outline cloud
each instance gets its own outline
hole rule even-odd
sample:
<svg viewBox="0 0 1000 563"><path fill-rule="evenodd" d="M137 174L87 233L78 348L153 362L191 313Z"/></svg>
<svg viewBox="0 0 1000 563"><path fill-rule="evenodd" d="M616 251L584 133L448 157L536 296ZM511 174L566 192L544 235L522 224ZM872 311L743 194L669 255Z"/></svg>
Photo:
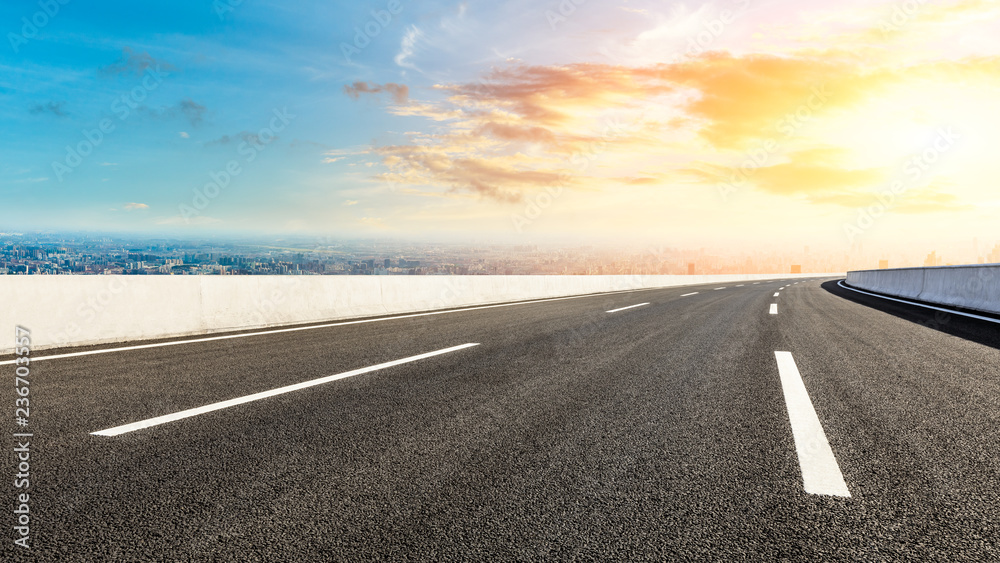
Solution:
<svg viewBox="0 0 1000 563"><path fill-rule="evenodd" d="M659 183L660 179L652 177L644 176L639 176L635 177L626 177L618 179L619 182L628 185L650 185Z"/></svg>
<svg viewBox="0 0 1000 563"><path fill-rule="evenodd" d="M190 135L186 132L182 131L178 132L178 133L180 137L186 139L190 138Z"/></svg>
<svg viewBox="0 0 1000 563"><path fill-rule="evenodd" d="M148 106L139 106L138 111L147 116L154 118L174 118L180 116L184 117L194 127L200 126L203 122L207 108L189 98L185 98L172 106L162 106L159 108L152 108Z"/></svg>
<svg viewBox="0 0 1000 563"><path fill-rule="evenodd" d="M405 104L409 96L409 90L408 86L394 83L388 83L381 85L369 82L358 82L343 87L343 92L350 97L354 99L359 99L362 94L373 94L388 93L396 104Z"/></svg>
<svg viewBox="0 0 1000 563"><path fill-rule="evenodd" d="M897 78L892 72L879 69L868 70L850 57L828 54L824 56L807 54L797 57L780 57L768 55L751 55L740 57L717 53L710 53L696 60L657 69L660 74L674 83L694 90L698 94L684 106L687 115L704 121L700 135L717 148L743 148L751 141L768 135L785 134L797 124L860 102Z"/></svg>
<svg viewBox="0 0 1000 563"><path fill-rule="evenodd" d="M500 115L508 113L534 125L554 125L566 123L580 110L614 106L631 107L648 102L657 97L674 91L676 87L659 70L600 64L578 63L569 65L547 66L532 66L520 65L492 71L480 82L439 87L452 95L451 103L473 110L486 111L493 109Z"/></svg>
<svg viewBox="0 0 1000 563"><path fill-rule="evenodd" d="M743 167L701 163L682 172L708 183L728 182L732 185L741 184L744 178L763 191L775 195L790 197L804 197L812 203L831 204L853 207L870 203L872 196L870 190L885 182L885 172L880 169L853 169L846 165L847 151L832 146L791 152L784 157L785 162L772 165L748 168Z"/></svg>
<svg viewBox="0 0 1000 563"><path fill-rule="evenodd" d="M60 101L58 102L50 101L44 104L37 104L33 106L29 110L31 114L50 114L59 117L65 117L69 115L62 109L66 102Z"/></svg>
<svg viewBox="0 0 1000 563"><path fill-rule="evenodd" d="M875 169L851 169L846 167L841 160L844 150L824 148L790 153L788 162L760 168L753 172L752 181L764 191L778 195L825 194L828 199L835 195L851 195L855 189L875 186L885 180L883 171Z"/></svg>
<svg viewBox="0 0 1000 563"><path fill-rule="evenodd" d="M244 142L255 145L260 145L267 144L262 141L257 133L244 130L233 135L224 135L217 139L207 142L205 146L227 145L238 142ZM275 136L268 141L269 142L279 139Z"/></svg>
<svg viewBox="0 0 1000 563"><path fill-rule="evenodd" d="M949 193L943 193L934 188L927 189L909 193L897 204L892 207L892 211L908 214L949 213L974 210L976 206L961 202L956 195Z"/></svg>
<svg viewBox="0 0 1000 563"><path fill-rule="evenodd" d="M137 210L149 209L149 205L143 203L129 202L124 205L123 208L128 211Z"/></svg>
<svg viewBox="0 0 1000 563"><path fill-rule="evenodd" d="M341 204L345 206L350 206L357 205L359 202L356 200L346 200Z"/></svg>
<svg viewBox="0 0 1000 563"><path fill-rule="evenodd" d="M1000 58L983 57L945 63L932 59L912 61L905 67L878 64L854 52L805 50L781 56L711 52L675 62L641 66L595 63L556 65L512 64L489 71L478 81L434 86L432 99L414 100L388 108L393 115L427 118L429 127L407 134L408 142L370 149L385 170L374 177L401 185L468 193L498 202L514 202L538 190L557 185L586 190L645 189L668 183L711 183L729 179L750 150L769 140L777 147L764 166L755 166L750 183L762 192L807 202L851 205L882 181L896 162L889 156L863 154L858 144L840 138L827 142L817 135L822 128L835 129L840 118L892 94L960 77L995 82L1000 73ZM344 91L355 97L378 90L377 84L357 83Z"/></svg>
<svg viewBox="0 0 1000 563"><path fill-rule="evenodd" d="M878 26L868 28L858 34L854 34L851 38L860 41L880 43L890 40L911 37L927 39L928 35L939 32L950 33L955 24L966 24L994 20L1000 17L1000 6L995 2L987 0L958 0L951 2L918 2L913 7L908 6L904 9L900 6L881 6L872 9L881 11Z"/></svg>
<svg viewBox="0 0 1000 563"><path fill-rule="evenodd" d="M177 107L190 122L192 126L196 126L202 123L204 114L206 111L206 107L196 102L189 98L180 101Z"/></svg>
<svg viewBox="0 0 1000 563"><path fill-rule="evenodd" d="M107 66L100 68L99 72L107 76L116 76L130 74L141 76L147 69L151 68L167 71L176 70L176 67L164 61L153 58L147 52L137 53L127 46L122 49L122 54L119 60Z"/></svg>
<svg viewBox="0 0 1000 563"><path fill-rule="evenodd" d="M522 200L525 192L537 188L558 185L567 182L564 171L557 169L542 169L532 165L532 159L523 155L470 157L461 157L449 148L426 147L410 145L377 148L384 162L393 172L384 176L385 180L414 184L431 184L445 187L454 191L467 191L492 200L505 203L514 203Z"/></svg>
<svg viewBox="0 0 1000 563"><path fill-rule="evenodd" d="M351 156L356 156L368 154L370 152L367 148L361 147L353 147L355 148L334 149L328 150L323 153L324 157L322 161L324 163L334 163L345 159Z"/></svg>
<svg viewBox="0 0 1000 563"><path fill-rule="evenodd" d="M401 42L400 51L394 58L394 62L399 66L415 70L419 70L409 59L414 55L418 40L424 36L419 28L411 25L407 30Z"/></svg>

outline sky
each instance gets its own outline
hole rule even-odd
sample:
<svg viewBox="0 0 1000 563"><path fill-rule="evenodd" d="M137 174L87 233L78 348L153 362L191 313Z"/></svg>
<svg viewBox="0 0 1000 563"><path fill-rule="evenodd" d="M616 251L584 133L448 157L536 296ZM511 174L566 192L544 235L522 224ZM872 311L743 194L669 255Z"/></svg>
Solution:
<svg viewBox="0 0 1000 563"><path fill-rule="evenodd" d="M633 0L299 1L234 0L149 2L7 1L0 6L4 42L0 47L0 231L62 229L178 234L194 238L222 233L469 239L615 241L763 248L792 244L838 249L947 244L973 240L999 242L1000 178L1000 3L983 0L899 1L732 0L675 2Z"/></svg>

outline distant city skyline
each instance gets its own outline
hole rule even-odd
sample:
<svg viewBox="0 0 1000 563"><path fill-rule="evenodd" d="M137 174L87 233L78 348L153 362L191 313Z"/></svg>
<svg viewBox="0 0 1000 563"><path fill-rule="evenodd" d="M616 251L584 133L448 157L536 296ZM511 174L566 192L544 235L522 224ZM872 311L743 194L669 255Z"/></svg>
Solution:
<svg viewBox="0 0 1000 563"><path fill-rule="evenodd" d="M838 257L862 245L894 263L938 257L976 262L992 251L966 249L975 238L995 245L1000 161L992 156L1000 134L1000 115L994 110L1000 78L1000 4L963 0L937 2L780 0L558 2L411 0L261 3L224 0L141 5L114 0L98 4L6 2L0 8L3 29L0 128L0 231L83 230L175 236L190 240L215 236L385 237L402 240L492 240L506 244L597 243L780 252L805 244Z"/></svg>
<svg viewBox="0 0 1000 563"><path fill-rule="evenodd" d="M565 274L576 275L624 274L742 274L833 273L847 270L977 263L1000 263L1000 242L977 257L978 241L974 241L972 255L931 250L925 255L919 250L903 255L866 251L860 244L850 253L832 253L806 246L780 253L762 249L750 252L729 248L685 248L662 245L624 247L585 245L508 244L473 241L463 243L375 239L351 239L291 237L268 240L262 236L249 239L215 237L210 240L71 233L0 233L0 275L99 275L106 274L151 275L515 275Z"/></svg>

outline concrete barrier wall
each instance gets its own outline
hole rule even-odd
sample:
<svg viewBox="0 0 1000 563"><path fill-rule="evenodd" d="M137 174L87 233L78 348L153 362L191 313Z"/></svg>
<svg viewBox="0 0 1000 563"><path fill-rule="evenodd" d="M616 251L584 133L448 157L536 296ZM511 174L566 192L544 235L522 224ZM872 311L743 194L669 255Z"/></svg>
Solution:
<svg viewBox="0 0 1000 563"><path fill-rule="evenodd" d="M1000 313L1000 264L977 265L854 271L848 272L846 281L851 286L898 297L914 299L931 303L964 308L991 313Z"/></svg>
<svg viewBox="0 0 1000 563"><path fill-rule="evenodd" d="M0 337L0 355L13 352L13 326L22 326L32 331L33 349L124 342L439 309L624 290L771 279L836 276L841 274L791 274L777 275L672 276L668 275L634 276L0 276L0 331L9 331L10 338Z"/></svg>

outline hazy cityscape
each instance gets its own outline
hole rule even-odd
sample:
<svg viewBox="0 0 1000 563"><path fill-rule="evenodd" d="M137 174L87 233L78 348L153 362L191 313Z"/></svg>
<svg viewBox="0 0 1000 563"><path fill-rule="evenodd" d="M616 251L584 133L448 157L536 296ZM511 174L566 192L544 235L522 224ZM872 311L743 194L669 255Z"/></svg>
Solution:
<svg viewBox="0 0 1000 563"><path fill-rule="evenodd" d="M976 240L966 249L916 251L911 255L884 255L857 245L849 252L834 253L805 246L793 252L753 252L706 248L687 249L653 245L625 250L586 245L491 244L483 241L468 244L411 242L387 240L336 240L324 238L282 238L254 240L227 239L204 241L113 235L42 233L0 233L0 274L17 275L341 275L506 275L561 274L565 275L636 274L824 273L863 269L915 266L935 266L966 263L1000 263L1000 244L985 245Z"/></svg>

